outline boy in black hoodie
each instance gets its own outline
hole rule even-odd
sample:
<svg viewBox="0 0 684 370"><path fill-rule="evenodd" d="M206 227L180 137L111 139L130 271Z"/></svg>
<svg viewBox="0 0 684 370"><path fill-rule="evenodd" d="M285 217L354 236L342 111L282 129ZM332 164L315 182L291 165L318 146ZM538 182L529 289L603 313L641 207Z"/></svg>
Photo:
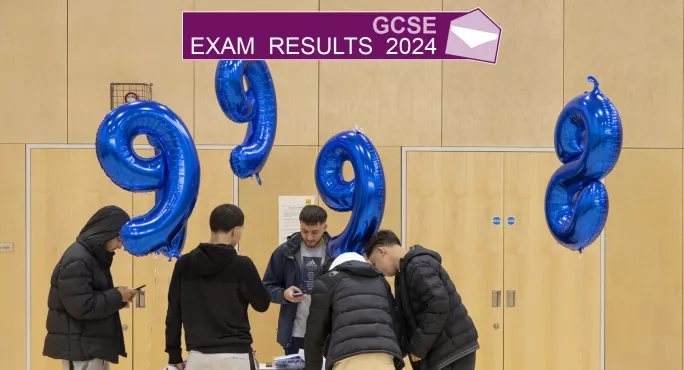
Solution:
<svg viewBox="0 0 684 370"><path fill-rule="evenodd" d="M407 250L402 248L399 238L390 230L380 230L365 245L365 253L370 262L387 276L395 276L395 291L397 308L402 313L399 322L403 329L402 352L409 354L412 367L416 370L475 370L475 353L479 348L477 331L455 287L448 274L441 264L441 256L436 252L416 245Z"/></svg>
<svg viewBox="0 0 684 370"><path fill-rule="evenodd" d="M227 369L258 369L252 353L252 339L247 309L250 304L257 312L265 312L270 304L270 297L252 260L248 257L238 255L234 247L240 240L244 223L244 215L236 205L224 204L215 208L210 216L211 238L209 243L201 243L196 249L180 258L174 268L168 295L168 308L166 320L166 351L169 355L169 363L180 370L184 370L181 348L181 325L185 330L185 343L189 352L188 369L210 368L214 366Z"/></svg>

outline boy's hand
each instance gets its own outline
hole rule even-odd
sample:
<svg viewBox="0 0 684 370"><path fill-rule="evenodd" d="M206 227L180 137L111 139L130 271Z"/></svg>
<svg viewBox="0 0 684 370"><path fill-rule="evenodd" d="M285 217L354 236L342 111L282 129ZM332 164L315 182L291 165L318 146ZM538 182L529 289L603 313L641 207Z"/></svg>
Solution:
<svg viewBox="0 0 684 370"><path fill-rule="evenodd" d="M412 354L411 353L410 357L413 362L417 362L421 361L421 358L418 357Z"/></svg>

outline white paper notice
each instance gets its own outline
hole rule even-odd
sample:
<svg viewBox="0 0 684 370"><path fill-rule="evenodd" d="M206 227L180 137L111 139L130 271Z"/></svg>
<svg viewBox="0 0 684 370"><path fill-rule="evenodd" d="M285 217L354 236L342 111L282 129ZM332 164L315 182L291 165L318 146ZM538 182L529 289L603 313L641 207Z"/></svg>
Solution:
<svg viewBox="0 0 684 370"><path fill-rule="evenodd" d="M304 206L311 204L315 204L315 196L279 196L279 238L281 244L285 242L289 236L296 232L300 231L299 215Z"/></svg>

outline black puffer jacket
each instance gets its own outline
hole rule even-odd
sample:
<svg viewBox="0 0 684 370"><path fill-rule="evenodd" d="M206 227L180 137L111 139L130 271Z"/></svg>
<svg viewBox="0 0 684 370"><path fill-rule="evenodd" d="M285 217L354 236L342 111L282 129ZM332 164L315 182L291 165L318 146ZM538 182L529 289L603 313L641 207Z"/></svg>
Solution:
<svg viewBox="0 0 684 370"><path fill-rule="evenodd" d="M305 337L305 350L306 370L321 370L323 355L326 339L329 339L326 361L326 370L332 369L335 363L352 356L369 353L385 353L391 355L394 359L396 369L402 369L404 365L394 326L393 309L394 303L390 288L382 273L368 263L357 261L348 261L337 266L316 280L313 290Z"/></svg>
<svg viewBox="0 0 684 370"><path fill-rule="evenodd" d="M395 289L397 305L402 313L404 331L407 336L401 340L404 353L414 355L422 359L417 363L410 362L415 370L438 370L479 349L478 333L454 285L445 269L441 265L441 256L437 253L419 246L413 246L407 254L400 262L400 270L395 279Z"/></svg>
<svg viewBox="0 0 684 370"><path fill-rule="evenodd" d="M76 361L87 361L93 359L100 359L117 364L119 356L127 357L119 313L118 311L126 305L122 302L122 296L114 286L110 269L114 253L106 250L105 243L117 237L121 228L130 218L126 212L116 206L106 206L94 214L82 230L75 243L68 247L52 273L48 298L47 334L44 344L43 355L56 359Z"/></svg>

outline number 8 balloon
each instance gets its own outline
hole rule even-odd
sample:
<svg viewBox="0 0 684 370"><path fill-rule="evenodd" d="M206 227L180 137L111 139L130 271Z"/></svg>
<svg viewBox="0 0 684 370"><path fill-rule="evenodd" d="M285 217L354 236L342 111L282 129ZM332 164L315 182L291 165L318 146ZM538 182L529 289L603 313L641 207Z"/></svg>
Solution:
<svg viewBox="0 0 684 370"><path fill-rule="evenodd" d="M558 243L569 249L581 252L600 235L606 223L609 207L608 196L605 186L599 181L614 168L620 155L622 144L622 127L619 115L613 104L599 89L598 81L590 75L587 80L594 83L594 89L576 97L565 106L557 121L555 132L555 147L557 156L563 164L552 176L547 187L545 199L545 213L548 227Z"/></svg>
<svg viewBox="0 0 684 370"><path fill-rule="evenodd" d="M277 108L275 90L269 69L265 61L226 60L218 63L215 76L215 90L221 109L228 118L237 123L250 122L244 141L231 152L230 163L233 171L239 178L244 179L254 175L261 186L261 180L259 174L266 162L275 140L277 116ZM245 93L243 86L243 76L247 77L248 89Z"/></svg>
<svg viewBox="0 0 684 370"><path fill-rule="evenodd" d="M347 226L341 234L332 238L328 245L330 255L333 259L345 252L354 252L363 255L364 245L378 229L383 216L386 195L384 173L378 153L369 139L361 131L354 130L340 133L333 137L324 145L317 159L315 177L318 192L326 205L335 211L342 212L353 211ZM354 179L349 182L345 181L343 175L343 164L346 160L350 161L354 171Z"/></svg>
<svg viewBox="0 0 684 370"><path fill-rule="evenodd" d="M141 216L135 217L122 227L120 234L125 249L134 256L142 256L154 252L178 258L182 250L185 233L185 226L197 200L200 178L200 169L198 155L193 141L187 128L178 116L167 107L154 101L135 101L121 106L108 113L98 129L96 140L96 150L99 163L109 178L121 188L132 192L157 191L155 204L149 212ZM133 139L139 135L147 135L151 143L158 150L158 154L150 158L142 158L135 153L132 147Z"/></svg>

